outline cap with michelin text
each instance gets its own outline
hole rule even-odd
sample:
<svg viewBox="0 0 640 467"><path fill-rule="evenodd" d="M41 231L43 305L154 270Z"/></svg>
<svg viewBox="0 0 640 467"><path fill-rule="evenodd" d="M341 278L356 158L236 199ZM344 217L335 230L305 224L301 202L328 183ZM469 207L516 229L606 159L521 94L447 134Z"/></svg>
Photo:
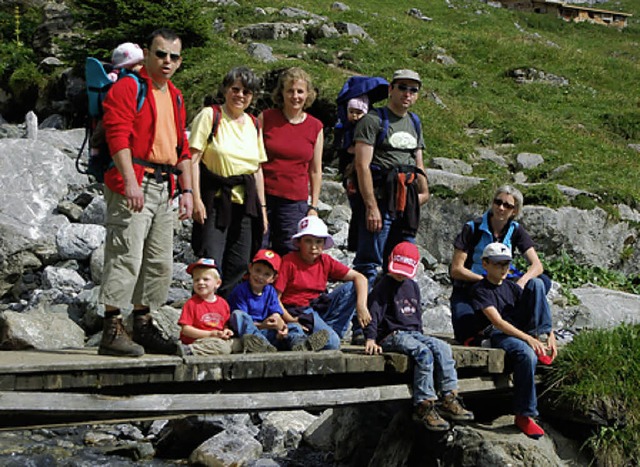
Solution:
<svg viewBox="0 0 640 467"><path fill-rule="evenodd" d="M402 242L395 246L391 253L388 268L389 272L401 275L411 279L415 277L419 263L420 255L417 247L415 244L408 242Z"/></svg>

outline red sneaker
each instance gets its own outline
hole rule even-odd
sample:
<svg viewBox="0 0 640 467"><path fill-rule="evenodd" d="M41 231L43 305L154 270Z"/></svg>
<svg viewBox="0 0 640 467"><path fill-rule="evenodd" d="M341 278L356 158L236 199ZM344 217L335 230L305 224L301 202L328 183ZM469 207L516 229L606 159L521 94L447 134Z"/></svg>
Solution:
<svg viewBox="0 0 640 467"><path fill-rule="evenodd" d="M515 425L527 436L533 439L537 439L541 438L545 434L543 429L530 417L519 415L515 415Z"/></svg>
<svg viewBox="0 0 640 467"><path fill-rule="evenodd" d="M538 362L544 365L550 365L553 361L553 360L552 356L544 352L536 352L536 354L538 358Z"/></svg>

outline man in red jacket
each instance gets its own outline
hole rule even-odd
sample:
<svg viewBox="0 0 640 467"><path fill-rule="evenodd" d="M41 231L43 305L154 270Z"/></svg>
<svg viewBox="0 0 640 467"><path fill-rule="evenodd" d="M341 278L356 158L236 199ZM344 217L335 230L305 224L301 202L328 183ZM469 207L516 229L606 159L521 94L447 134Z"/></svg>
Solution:
<svg viewBox="0 0 640 467"><path fill-rule="evenodd" d="M181 92L169 81L181 64L181 40L172 30L158 29L149 36L144 52L144 65L139 74L146 84L146 96L138 112L138 84L136 79L123 78L113 85L104 101L104 125L107 141L114 164L105 174L105 198L107 205L107 230L103 277L100 300L105 306L103 335L99 348L99 354L137 357L149 353L176 353L176 342L164 338L152 325L150 310L162 306L166 301L172 275L173 253L173 224L176 216L171 202L176 186L174 174L178 176L181 191L179 203L179 220L191 218L193 204L191 179L190 158L185 130L186 115ZM126 333L121 320L121 309L132 305L134 317L133 339Z"/></svg>

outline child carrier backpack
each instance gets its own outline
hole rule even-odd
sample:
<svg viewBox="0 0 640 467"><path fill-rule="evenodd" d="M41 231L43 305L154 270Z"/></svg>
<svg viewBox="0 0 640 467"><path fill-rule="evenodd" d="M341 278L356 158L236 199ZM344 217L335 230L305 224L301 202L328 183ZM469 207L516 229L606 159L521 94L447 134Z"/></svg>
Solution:
<svg viewBox="0 0 640 467"><path fill-rule="evenodd" d="M85 75L88 103L87 119L85 137L76 159L76 168L79 173L92 176L101 184L104 180L104 173L114 164L107 145L102 126L103 110L103 103L108 91L114 83L109 78L107 74L111 69L110 64L104 64L95 58L87 57L85 64ZM141 109L147 94L147 83L136 73L122 68L118 76L118 80L127 78L134 79L137 85L137 113Z"/></svg>
<svg viewBox="0 0 640 467"><path fill-rule="evenodd" d="M339 151L340 155L339 167L341 174L354 157L346 153L346 149L353 143L354 133L355 126L348 120L348 111L347 106L350 99L361 96L366 94L369 100L370 107L375 103L387 98L389 83L383 78L379 77L357 76L353 76L348 79L343 86L336 99L337 109L337 122L334 128L334 147Z"/></svg>

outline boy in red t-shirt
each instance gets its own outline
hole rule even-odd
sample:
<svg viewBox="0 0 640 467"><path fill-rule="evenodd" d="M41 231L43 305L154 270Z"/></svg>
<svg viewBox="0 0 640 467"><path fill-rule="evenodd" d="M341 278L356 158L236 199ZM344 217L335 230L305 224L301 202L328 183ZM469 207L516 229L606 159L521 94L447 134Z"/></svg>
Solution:
<svg viewBox="0 0 640 467"><path fill-rule="evenodd" d="M355 312L361 325L366 326L371 319L367 306L368 280L362 274L344 265L327 254L323 253L324 249L333 246L333 240L324 222L318 216L307 216L298 223L298 232L292 236L293 244L297 249L284 256L278 277L274 285L279 294L281 301L291 316L309 332L317 332L325 328L329 333L330 337L325 349L339 349L341 339L344 335ZM347 282L330 293L326 294L328 280Z"/></svg>
<svg viewBox="0 0 640 467"><path fill-rule="evenodd" d="M202 258L188 266L187 271L193 278L193 288L195 293L184 305L178 323L181 327L180 337L184 353L196 355L219 354L230 354L234 349L232 337L234 332L227 326L230 316L229 304L222 298L215 294L221 283L221 279L215 261L208 258Z"/></svg>

